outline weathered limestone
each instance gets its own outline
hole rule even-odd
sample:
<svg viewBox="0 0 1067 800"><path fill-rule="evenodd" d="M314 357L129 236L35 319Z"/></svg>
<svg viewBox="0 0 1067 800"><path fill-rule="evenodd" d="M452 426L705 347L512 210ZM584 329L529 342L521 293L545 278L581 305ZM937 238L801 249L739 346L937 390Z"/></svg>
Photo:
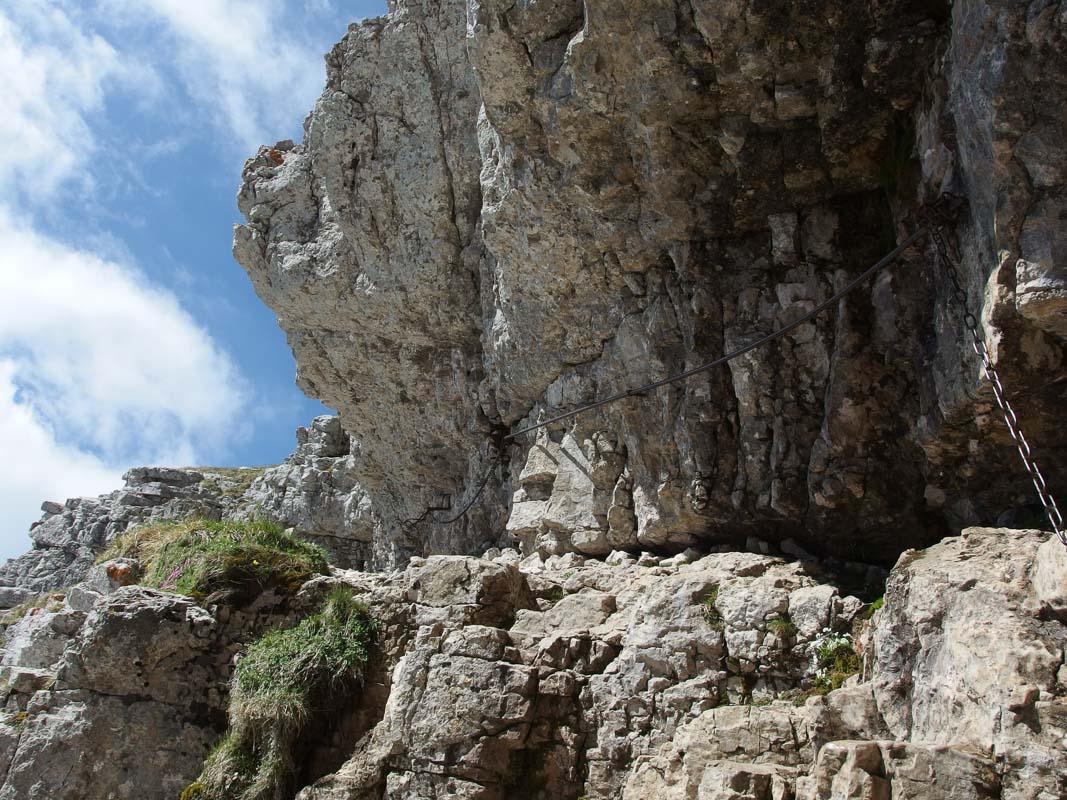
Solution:
<svg viewBox="0 0 1067 800"><path fill-rule="evenodd" d="M343 568L365 568L372 560L372 534L375 523L367 494L355 480L357 446L353 444L335 416L319 416L307 427L297 428L295 451L281 464L265 469L261 477L253 483L244 497L240 516L263 515L324 546L334 563Z"/></svg>
<svg viewBox="0 0 1067 800"><path fill-rule="evenodd" d="M269 625L289 624L303 606L231 613L135 586L136 563L89 569L105 542L137 521L264 514L327 545L340 569L305 586L304 601L340 581L358 587L381 627L361 698L324 741L309 743L301 800L548 800L978 800L1058 800L1067 794L1067 550L1038 531L964 527L1032 524L1031 491L981 378L928 240L828 314L724 368L505 443L505 433L596 398L706 362L801 317L928 217L921 207L946 192L959 196L942 217L968 302L1054 490L1065 489L1067 442L1061 415L1066 316L1063 95L1067 18L1061 2L850 3L845 0L611 0L396 0L388 17L356 24L327 58L328 86L307 122L305 141L264 148L246 164L234 252L290 337L304 388L340 411L299 431L296 453L244 490L204 471L131 470L126 491L45 506L34 552L2 568L0 606L73 583L9 627L0 666L5 716L0 723L0 798L173 798L221 730L225 682L240 642ZM820 642L851 634L865 663L836 690L814 697ZM877 584L878 569L825 557L895 565L877 614L842 587ZM468 516L442 524L479 491Z"/></svg>
<svg viewBox="0 0 1067 800"><path fill-rule="evenodd" d="M969 305L980 319L986 344L1010 394L1030 443L1039 442L1038 456L1045 472L1056 477L1067 474L1061 409L1067 312L1067 242L1061 222L1067 202L1067 139L1060 109L1064 88L1065 20L1062 2L1019 4L1008 0L956 0L950 10L951 35L945 38L942 58L916 114L915 138L922 174L918 197L924 200L946 190L966 199L955 229L963 258L961 276ZM1020 527L1045 524L1038 513L1026 508L1035 502L1024 480L1013 484L998 477L998 473L1017 473L1017 462L988 384L980 380L969 336L964 334L958 311L941 308L928 324L929 341L922 360L929 374L922 378L934 398L924 409L917 432L929 462L926 472L929 506L960 526L993 522L995 508L1016 509L1003 517L1022 517ZM934 275L940 298L948 288L944 276ZM1062 496L1067 489L1061 476L1051 480Z"/></svg>
<svg viewBox="0 0 1067 800"><path fill-rule="evenodd" d="M804 684L810 674L809 643L823 628L846 629L863 604L811 579L797 566L761 554L727 553L663 564L650 555L643 567L626 558L611 564L574 555L522 561L512 550L491 561L457 557L414 559L404 575L403 597L409 601L416 634L397 662L382 720L339 771L304 791L304 798L362 797L413 798L460 797L507 798L516 786L534 784L545 797L616 797L630 761L665 741L704 710L754 712L752 706L715 706L759 701ZM801 610L804 630L781 627L793 606ZM705 604L712 596L716 612Z"/></svg>
<svg viewBox="0 0 1067 800"><path fill-rule="evenodd" d="M873 634L873 686L880 711L895 738L927 743L946 744L992 755L1015 766L1004 780L1004 798L1051 798L1067 792L1067 674L1063 667L1067 643L1067 627L1054 604L1059 601L1050 592L1067 586L1067 559L1059 542L1040 532L970 529L958 538L948 539L924 552L903 554L887 585L886 601Z"/></svg>
<svg viewBox="0 0 1067 800"><path fill-rule="evenodd" d="M138 572L131 561L99 565L82 584L10 627L1 671L6 687L5 720L0 732L0 798L170 798L199 772L199 760L222 729L227 675L240 644L268 626L288 625L337 582L355 586L378 622L379 635L364 689L327 739L311 741L300 800L502 800L513 797L648 800L1052 800L1067 793L1067 687L1063 665L1067 626L1056 608L1067 580L1067 563L1039 532L973 528L924 551L907 551L890 576L883 608L868 622L864 603L808 575L813 566L753 552L687 553L669 558L618 553L603 561L569 553L544 559L505 549L482 559L458 556L415 557L403 572L369 573L342 570L311 580L289 606L265 596L247 609L200 608L184 597L125 584ZM866 652L867 669L825 696L799 694L815 683L814 653L828 632L854 632ZM117 765L101 778L98 764Z"/></svg>
<svg viewBox="0 0 1067 800"><path fill-rule="evenodd" d="M1040 532L997 529L970 529L927 550L905 552L890 576L883 608L874 617L868 661L871 682L846 687L798 707L778 702L762 708L715 708L678 730L672 742L638 761L623 793L626 800L689 798L832 800L979 800L1051 800L1067 794L1067 674L1063 669L1067 630L1063 617L1050 614L1049 588L1067 586L1067 559L1059 542Z"/></svg>
<svg viewBox="0 0 1067 800"><path fill-rule="evenodd" d="M41 505L45 516L30 529L35 549L0 566L0 608L12 607L48 591L63 590L86 579L97 556L118 535L136 524L200 517L214 519L265 517L324 546L334 563L342 567L363 567L372 561L374 523L366 493L355 480L352 444L335 416L321 416L296 431L296 451L280 465L264 468L214 468L184 469L145 467L132 469L125 474L126 488L95 498L70 498L63 504L47 501Z"/></svg>
<svg viewBox="0 0 1067 800"><path fill-rule="evenodd" d="M245 642L269 627L291 624L302 600L288 602L266 595L244 609L201 608L186 597L127 584L137 574L134 562L117 561L95 566L86 579L7 628L0 677L0 799L15 800L173 800L199 771L204 757L225 727L225 706L232 659Z"/></svg>
<svg viewBox="0 0 1067 800"><path fill-rule="evenodd" d="M1057 5L961 0L952 4L674 0L511 3L500 0L399 0L387 17L355 24L327 59L327 88L307 122L306 140L263 149L247 164L238 202L249 223L236 230L234 252L290 337L304 388L336 408L353 442L341 483L354 499L342 526L375 566L396 566L412 555L471 553L520 541L525 552L605 555L616 549L681 550L697 543L792 538L807 551L889 564L903 548L930 544L949 527L1025 519L1030 489L1004 436L928 241L831 312L716 372L605 408L507 445L503 468L488 466L503 433L592 399L693 367L798 318L919 224L918 206L948 190L968 201L946 231L961 247L964 286L1057 489L1067 466L1067 445L1059 415L1067 300L1059 226L1066 144L1056 109L1063 82L1063 19ZM488 473L486 488L469 515L445 527L428 509L449 496L458 509Z"/></svg>
<svg viewBox="0 0 1067 800"><path fill-rule="evenodd" d="M81 581L99 553L114 537L135 523L196 517L218 519L238 505L243 489L234 493L229 491L236 483L230 478L207 469L201 471L156 467L139 467L124 474L125 488L94 498L72 498L61 504L47 500L42 504L43 518L31 527L32 550L0 566L0 608L12 607L46 591L63 589Z"/></svg>

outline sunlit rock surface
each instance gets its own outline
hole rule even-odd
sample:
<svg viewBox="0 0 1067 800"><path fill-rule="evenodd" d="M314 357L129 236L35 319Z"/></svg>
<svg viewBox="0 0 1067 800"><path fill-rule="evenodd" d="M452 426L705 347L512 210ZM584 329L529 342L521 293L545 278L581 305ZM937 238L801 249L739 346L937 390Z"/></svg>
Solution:
<svg viewBox="0 0 1067 800"><path fill-rule="evenodd" d="M945 233L961 249L963 287L1053 484L1064 489L1063 360L1065 308L1062 226L1065 144L1058 102L1063 86L1063 16L1058 4L846 2L482 2L400 0L388 17L356 24L327 58L327 88L307 121L305 142L265 148L247 163L238 203L249 222L235 231L235 254L288 334L304 389L335 408L354 443L345 479L359 483L360 512L346 522L354 539L372 536L371 563L385 566L419 553L469 552L520 539L526 552L606 554L615 548L677 550L702 542L794 538L812 552L890 563L903 548L935 542L944 529L979 523L1027 524L1032 500L961 323L928 239L829 313L725 367L643 397L634 397L510 443L472 512L447 527L425 511L448 497L458 509L472 496L503 433L577 405L706 362L798 318L919 225L921 205L948 191L963 198Z"/></svg>

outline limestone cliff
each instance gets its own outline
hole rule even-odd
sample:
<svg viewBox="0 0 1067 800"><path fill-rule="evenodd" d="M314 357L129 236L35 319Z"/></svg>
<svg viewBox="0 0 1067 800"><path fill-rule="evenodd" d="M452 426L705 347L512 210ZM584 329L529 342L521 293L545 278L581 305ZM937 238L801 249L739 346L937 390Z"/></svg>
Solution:
<svg viewBox="0 0 1067 800"><path fill-rule="evenodd" d="M402 525L449 495L458 508L472 495L503 434L544 416L700 364L798 317L917 227L923 205L951 192L964 200L946 234L961 247L964 290L1049 473L1063 475L1067 442L1060 419L1066 303L1061 216L1064 212L1063 11L1059 3L772 2L401 0L387 17L356 24L327 58L327 88L307 121L305 142L265 148L247 164L238 203L249 222L236 231L234 252L290 337L304 389L337 409L355 444L351 471L366 500L354 528L373 531L373 563L387 567L417 553L474 552L517 535L527 550L605 555L612 549L679 549L701 542L797 537L809 550L889 563L903 547L935 541L944 529L994 520L1030 502L1029 483L1019 471L929 241L837 309L723 370L619 403L510 443L479 504L458 523Z"/></svg>

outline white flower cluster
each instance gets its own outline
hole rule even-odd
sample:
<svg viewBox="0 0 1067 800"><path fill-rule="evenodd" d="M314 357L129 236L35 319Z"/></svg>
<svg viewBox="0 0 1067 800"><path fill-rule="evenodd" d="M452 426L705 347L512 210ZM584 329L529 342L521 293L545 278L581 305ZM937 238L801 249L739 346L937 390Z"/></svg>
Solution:
<svg viewBox="0 0 1067 800"><path fill-rule="evenodd" d="M811 659L812 672L816 678L828 678L836 656L840 651L853 651L853 639L850 633L838 633L826 626L812 642Z"/></svg>

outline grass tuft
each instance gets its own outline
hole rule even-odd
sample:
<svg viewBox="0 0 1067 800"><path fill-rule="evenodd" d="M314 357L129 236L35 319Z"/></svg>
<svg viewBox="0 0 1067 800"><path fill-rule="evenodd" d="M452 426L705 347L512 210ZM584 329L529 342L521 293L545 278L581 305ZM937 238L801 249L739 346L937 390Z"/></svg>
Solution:
<svg viewBox="0 0 1067 800"><path fill-rule="evenodd" d="M815 693L826 694L841 687L846 679L858 673L862 667L861 659L855 648L851 634L834 633L825 628L822 635L813 642L812 665L815 678L813 689Z"/></svg>
<svg viewBox="0 0 1067 800"><path fill-rule="evenodd" d="M185 521L155 523L139 526L117 537L101 556L100 561L121 557L137 558L145 567L144 585L181 593L197 599L243 601L273 587L293 592L313 575L327 573L329 568L325 551L317 546L286 533L278 525L265 521L217 521L194 519Z"/></svg>
<svg viewBox="0 0 1067 800"><path fill-rule="evenodd" d="M30 715L28 711L22 710L10 715L3 719L4 723L18 728L25 724Z"/></svg>
<svg viewBox="0 0 1067 800"><path fill-rule="evenodd" d="M266 467L220 468L216 467L197 467L192 468L204 475L204 480L200 483L204 489L235 500L244 497L253 482L264 474Z"/></svg>
<svg viewBox="0 0 1067 800"><path fill-rule="evenodd" d="M767 626L768 630L774 633L781 639L791 639L795 636L797 631L788 614L784 614L767 622Z"/></svg>
<svg viewBox="0 0 1067 800"><path fill-rule="evenodd" d="M702 602L702 614L705 620L712 629L719 631L724 630L724 622L716 606L718 594L718 586L714 586L710 589L708 594Z"/></svg>
<svg viewBox="0 0 1067 800"><path fill-rule="evenodd" d="M559 585L554 585L545 592L543 596L545 600L554 605L563 599L567 594L563 587Z"/></svg>
<svg viewBox="0 0 1067 800"><path fill-rule="evenodd" d="M254 643L238 662L231 683L229 711L230 729L206 760L202 774L182 795L180 800L275 800L292 795L300 753L297 747L309 719L336 712L361 685L374 639L374 626L366 606L356 599L350 588L337 588L328 596L319 612L287 630L269 632Z"/></svg>
<svg viewBox="0 0 1067 800"><path fill-rule="evenodd" d="M56 611L60 609L65 599L65 589L40 594L13 607L0 612L0 628L6 628L18 622L28 615L42 609Z"/></svg>
<svg viewBox="0 0 1067 800"><path fill-rule="evenodd" d="M868 619L868 620L873 618L874 614L884 606L884 596L882 596L873 601L865 610L863 613L864 618Z"/></svg>

